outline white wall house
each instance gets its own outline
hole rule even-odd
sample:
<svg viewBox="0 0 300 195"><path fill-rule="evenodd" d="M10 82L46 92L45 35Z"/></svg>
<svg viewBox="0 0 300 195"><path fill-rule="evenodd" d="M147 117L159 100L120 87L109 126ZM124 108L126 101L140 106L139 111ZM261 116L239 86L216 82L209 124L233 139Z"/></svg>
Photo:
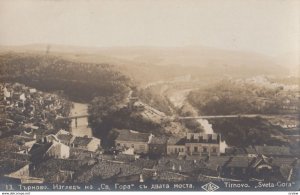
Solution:
<svg viewBox="0 0 300 195"><path fill-rule="evenodd" d="M47 150L46 155L50 156L51 157L63 159L65 159L69 158L70 154L70 147L62 143L58 142L54 140L53 139L51 147Z"/></svg>
<svg viewBox="0 0 300 195"><path fill-rule="evenodd" d="M97 138L93 137L92 138L86 137L75 137L75 138L71 145L72 147L80 149L89 151L94 152L100 148L101 146L101 140Z"/></svg>

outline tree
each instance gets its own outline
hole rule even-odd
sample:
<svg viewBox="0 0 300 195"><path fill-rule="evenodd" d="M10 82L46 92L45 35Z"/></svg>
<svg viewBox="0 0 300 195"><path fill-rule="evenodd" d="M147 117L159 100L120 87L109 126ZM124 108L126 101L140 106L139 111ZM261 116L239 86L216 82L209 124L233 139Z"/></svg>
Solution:
<svg viewBox="0 0 300 195"><path fill-rule="evenodd" d="M124 107L124 103L125 99L122 95L118 94L119 95L107 96L100 96L93 99L89 107L88 108L88 112L90 116L89 119L89 123L93 125L101 124L106 117L111 115L119 110L123 107Z"/></svg>

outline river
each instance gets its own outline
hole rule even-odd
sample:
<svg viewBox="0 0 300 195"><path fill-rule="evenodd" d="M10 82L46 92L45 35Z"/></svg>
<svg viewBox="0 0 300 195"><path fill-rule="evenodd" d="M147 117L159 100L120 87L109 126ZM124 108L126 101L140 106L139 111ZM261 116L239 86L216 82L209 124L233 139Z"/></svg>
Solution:
<svg viewBox="0 0 300 195"><path fill-rule="evenodd" d="M187 96L192 89L184 89L186 90L177 91L169 95L168 97L175 107L180 108L185 104L189 104L186 100ZM213 134L214 132L214 131L211 124L205 119L197 119L196 121L201 124L202 128L203 126L204 133L209 134ZM225 141L221 141L220 144L220 151L221 153L225 153L225 149L228 147ZM197 113L197 110L192 106L189 107L192 109L192 113Z"/></svg>
<svg viewBox="0 0 300 195"><path fill-rule="evenodd" d="M77 121L77 127L76 124L76 120L74 119L72 119L71 127L71 131L73 135L82 137L85 136L92 137L92 130L88 125L88 118L86 117L82 118L78 118ZM73 102L73 106L70 113L70 117L82 115L87 115L88 113L88 105L86 104L79 103Z"/></svg>

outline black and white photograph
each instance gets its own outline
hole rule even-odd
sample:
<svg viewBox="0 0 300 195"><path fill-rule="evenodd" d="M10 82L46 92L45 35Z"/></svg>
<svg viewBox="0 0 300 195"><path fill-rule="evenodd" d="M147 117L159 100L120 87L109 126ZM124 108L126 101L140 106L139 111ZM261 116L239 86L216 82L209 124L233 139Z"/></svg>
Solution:
<svg viewBox="0 0 300 195"><path fill-rule="evenodd" d="M300 186L300 0L92 0L0 0L0 191L7 195L11 192L79 191L84 192L101 191L197 191L201 192L256 191L280 191L290 195L298 195Z"/></svg>

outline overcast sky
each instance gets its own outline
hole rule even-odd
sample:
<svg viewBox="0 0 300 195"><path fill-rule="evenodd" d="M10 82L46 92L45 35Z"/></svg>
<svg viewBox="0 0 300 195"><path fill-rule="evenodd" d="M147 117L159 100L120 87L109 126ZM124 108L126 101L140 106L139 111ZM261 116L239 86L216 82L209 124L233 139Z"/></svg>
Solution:
<svg viewBox="0 0 300 195"><path fill-rule="evenodd" d="M299 51L299 0L27 0L0 0L0 45L20 45L38 43L104 47L119 46L204 46L234 50L252 51L271 56L278 56Z"/></svg>

